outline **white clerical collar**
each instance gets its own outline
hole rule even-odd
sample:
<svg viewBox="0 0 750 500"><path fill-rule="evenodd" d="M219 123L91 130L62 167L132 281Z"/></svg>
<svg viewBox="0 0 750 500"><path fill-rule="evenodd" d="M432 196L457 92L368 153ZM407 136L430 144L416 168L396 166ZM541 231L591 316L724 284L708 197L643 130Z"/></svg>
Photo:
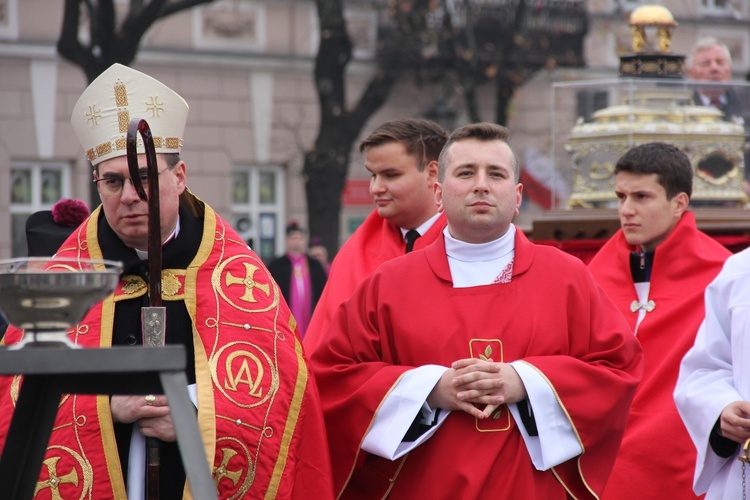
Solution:
<svg viewBox="0 0 750 500"><path fill-rule="evenodd" d="M458 240L452 237L447 226L443 232L445 239L446 252L448 257L465 262L478 262L489 261L500 258L513 252L516 229L512 223L504 235L497 239L486 243L474 244Z"/></svg>
<svg viewBox="0 0 750 500"><path fill-rule="evenodd" d="M512 263L514 256L516 227L511 224L505 234L499 238L490 242L478 244L469 243L455 239L450 234L447 226L443 232L448 262L454 288L462 288L489 285L500 282L498 280L508 267L512 272Z"/></svg>
<svg viewBox="0 0 750 500"><path fill-rule="evenodd" d="M419 234L421 236L425 234L437 220L440 214L441 213L437 213L434 215L418 227L414 228ZM407 230L409 229L399 228L405 241Z"/></svg>
<svg viewBox="0 0 750 500"><path fill-rule="evenodd" d="M164 245L173 239L176 238L179 233L180 229L180 220L178 215L177 222L175 228L166 239L163 243L162 246ZM148 251L140 250L136 248L135 250L138 256L142 260L148 260Z"/></svg>

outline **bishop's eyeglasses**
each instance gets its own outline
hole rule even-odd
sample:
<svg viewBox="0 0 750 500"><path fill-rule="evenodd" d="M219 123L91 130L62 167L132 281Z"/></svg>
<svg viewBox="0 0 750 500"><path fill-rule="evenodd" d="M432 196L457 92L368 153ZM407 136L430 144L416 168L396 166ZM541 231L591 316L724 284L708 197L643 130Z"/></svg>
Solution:
<svg viewBox="0 0 750 500"><path fill-rule="evenodd" d="M133 179L115 175L105 174L102 178L93 180L100 190L101 194L108 196L113 196L121 194L126 181L128 181L133 184L132 180ZM148 177L145 169L141 171L139 176L144 190L148 191ZM166 171L171 169L176 165L171 165L158 172L159 176Z"/></svg>

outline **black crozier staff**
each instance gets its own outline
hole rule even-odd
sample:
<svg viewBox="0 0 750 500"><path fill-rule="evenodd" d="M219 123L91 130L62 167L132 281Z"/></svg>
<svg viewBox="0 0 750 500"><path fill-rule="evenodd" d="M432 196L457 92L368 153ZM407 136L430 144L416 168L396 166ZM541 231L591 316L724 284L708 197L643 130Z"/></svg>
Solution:
<svg viewBox="0 0 750 500"><path fill-rule="evenodd" d="M162 247L160 221L159 176L154 142L149 125L145 120L136 118L130 121L127 133L127 157L129 173L134 188L140 199L148 202L148 275L149 307L142 307L141 314L143 340L144 346L155 347L164 345L166 310L162 305L161 282L162 260ZM148 500L158 500L159 496L160 451L158 439L150 437L147 440L147 472L146 476L147 496ZM142 186L137 150L137 139L140 132L147 161L146 177L148 184L148 195Z"/></svg>

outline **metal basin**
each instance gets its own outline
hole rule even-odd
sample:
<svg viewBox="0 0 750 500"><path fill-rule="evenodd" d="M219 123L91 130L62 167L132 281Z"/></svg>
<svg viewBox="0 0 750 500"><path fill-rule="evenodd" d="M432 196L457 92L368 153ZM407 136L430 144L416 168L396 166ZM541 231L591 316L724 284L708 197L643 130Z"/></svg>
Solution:
<svg viewBox="0 0 750 500"><path fill-rule="evenodd" d="M30 342L59 342L70 344L65 331L81 321L91 307L111 293L117 285L122 269L122 263L113 261L39 257L0 260L0 311L12 325L25 330L23 345Z"/></svg>

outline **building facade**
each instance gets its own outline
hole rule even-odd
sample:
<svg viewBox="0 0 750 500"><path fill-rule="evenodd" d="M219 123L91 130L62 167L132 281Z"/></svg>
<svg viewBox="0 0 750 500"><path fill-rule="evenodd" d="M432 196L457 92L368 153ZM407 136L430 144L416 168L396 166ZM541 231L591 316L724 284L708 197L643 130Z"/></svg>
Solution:
<svg viewBox="0 0 750 500"><path fill-rule="evenodd" d="M155 23L147 33L133 67L155 77L179 92L191 106L183 148L190 189L228 219L265 259L283 251L283 227L292 219L306 226L307 216L302 169L304 155L317 136L318 104L312 76L318 36L315 2L303 0L218 0L212 4L180 13ZM34 211L48 209L60 198L80 198L94 208L98 203L89 166L69 124L70 112L87 83L83 70L62 59L55 50L64 11L62 0L0 0L0 258L26 255L24 221ZM550 69L539 73L514 96L509 122L517 152L524 159L530 151L542 158L551 151L550 86L552 82L616 77L619 53L627 50L630 38L627 22L630 10L646 2L630 0L587 0L591 24L586 42L587 69ZM663 0L680 24L673 39L674 52L687 53L699 35L715 35L729 45L733 53L735 78L744 79L750 69L750 3L738 0ZM360 2L347 7L346 17L357 48L348 75L350 101L355 101L372 73L377 31L377 15ZM386 105L372 117L363 135L383 121L404 116L423 116L435 101L433 90L404 81L393 91ZM350 235L372 207L367 192L368 176L358 152L353 151L341 222L341 241ZM556 103L556 126L571 126L589 96L578 96L575 102ZM541 208L530 203L519 218L520 226L528 225ZM484 119L492 120L491 89L482 90ZM466 123L459 95L449 100L456 113L455 125ZM130 1L114 1L118 9L126 12ZM86 38L85 24L79 34Z"/></svg>

